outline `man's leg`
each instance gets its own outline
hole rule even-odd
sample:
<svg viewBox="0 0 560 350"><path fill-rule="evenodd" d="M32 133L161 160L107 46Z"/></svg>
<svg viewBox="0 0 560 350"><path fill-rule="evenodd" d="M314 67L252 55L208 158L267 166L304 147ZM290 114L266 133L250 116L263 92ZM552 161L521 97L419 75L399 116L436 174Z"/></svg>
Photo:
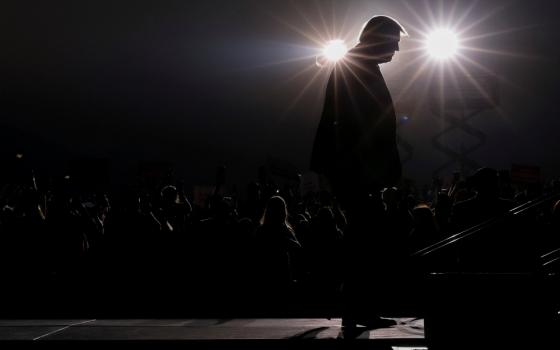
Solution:
<svg viewBox="0 0 560 350"><path fill-rule="evenodd" d="M373 193L355 194L344 198L348 219L348 226L344 236L344 281L342 298L343 302L343 317L342 326L346 328L353 328L359 325L369 328L379 328L388 327L395 324L393 320L380 319L377 304L384 301L377 299L379 289L388 287L376 277L383 275L379 269L383 267L376 264L375 249L376 235L383 229L384 211L379 191Z"/></svg>

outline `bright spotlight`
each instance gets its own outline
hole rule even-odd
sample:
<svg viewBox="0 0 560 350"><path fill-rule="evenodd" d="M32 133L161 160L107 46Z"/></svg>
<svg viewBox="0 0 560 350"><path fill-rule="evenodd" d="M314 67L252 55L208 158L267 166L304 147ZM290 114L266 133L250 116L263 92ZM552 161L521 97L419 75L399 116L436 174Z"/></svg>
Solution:
<svg viewBox="0 0 560 350"><path fill-rule="evenodd" d="M433 32L427 37L426 44L426 48L429 54L433 57L440 60L448 59L454 56L458 49L459 43L456 34L451 31L447 29L440 29Z"/></svg>
<svg viewBox="0 0 560 350"><path fill-rule="evenodd" d="M328 61L332 62L336 62L340 60L345 56L348 51L347 47L343 40L332 40L327 43L323 50L323 55Z"/></svg>

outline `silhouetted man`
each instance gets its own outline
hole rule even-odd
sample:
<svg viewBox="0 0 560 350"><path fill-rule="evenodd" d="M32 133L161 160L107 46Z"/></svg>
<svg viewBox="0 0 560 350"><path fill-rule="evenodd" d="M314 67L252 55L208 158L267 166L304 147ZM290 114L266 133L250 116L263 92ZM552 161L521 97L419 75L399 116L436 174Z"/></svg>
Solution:
<svg viewBox="0 0 560 350"><path fill-rule="evenodd" d="M405 29L395 20L385 16L376 16L367 22L362 31L357 45L340 61L336 63L328 82L323 111L316 136L311 159L311 170L325 176L341 206L346 210L348 217L348 227L345 237L347 249L345 283L345 299L353 305L347 304L342 326L366 325L372 328L387 325L369 312L362 312L360 302L371 304L372 292L372 273L379 276L385 265L378 262L387 261L387 250L383 253L386 233L380 190L397 184L401 176L401 165L396 142L396 118L392 99L378 65L391 61L399 46L401 34L407 35ZM375 285L376 289L386 287Z"/></svg>
<svg viewBox="0 0 560 350"><path fill-rule="evenodd" d="M406 33L400 24L391 18L377 15L366 24L360 36L359 44L348 52L344 59L336 63L330 77L327 88L323 112L317 132L313 149L311 163L311 170L323 175L328 179L336 195L340 197L359 193L376 191L381 188L395 185L401 177L401 166L396 143L396 120L392 99L380 70L379 64L390 62L395 52L399 50L400 33Z"/></svg>

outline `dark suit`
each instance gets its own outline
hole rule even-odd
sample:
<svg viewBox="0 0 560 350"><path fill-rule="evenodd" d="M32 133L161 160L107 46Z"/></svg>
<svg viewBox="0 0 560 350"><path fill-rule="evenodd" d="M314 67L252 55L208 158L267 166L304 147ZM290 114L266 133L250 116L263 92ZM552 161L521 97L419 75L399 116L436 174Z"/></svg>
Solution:
<svg viewBox="0 0 560 350"><path fill-rule="evenodd" d="M315 139L311 160L311 170L326 176L337 196L366 191L371 192L397 183L401 175L401 166L396 141L396 121L392 98L377 64L367 58L359 57L359 49L355 48L347 54L348 59L337 64L330 76L327 88L323 111Z"/></svg>
<svg viewBox="0 0 560 350"><path fill-rule="evenodd" d="M311 170L326 176L340 204L346 211L348 218L348 226L344 234L344 314L345 318L366 318L378 314L377 305L367 302L372 298L383 298L381 292L386 284L392 258L388 252L392 251L386 234L394 232L386 228L386 219L380 195L381 188L396 185L401 176L401 166L396 141L396 121L392 98L377 63L360 54L360 48L353 48L343 62L338 63L331 74L327 87L323 111L317 132L311 160Z"/></svg>

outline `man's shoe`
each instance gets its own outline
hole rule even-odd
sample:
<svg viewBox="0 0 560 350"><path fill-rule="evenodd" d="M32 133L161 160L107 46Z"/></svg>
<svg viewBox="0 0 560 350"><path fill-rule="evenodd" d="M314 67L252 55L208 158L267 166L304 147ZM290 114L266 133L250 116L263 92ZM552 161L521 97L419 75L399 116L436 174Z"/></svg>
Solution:
<svg viewBox="0 0 560 350"><path fill-rule="evenodd" d="M387 319L378 317L364 319L360 319L342 318L342 327L347 329L351 328L355 328L359 326L365 327L367 329L372 329L387 328L393 326L397 324L397 322L391 319Z"/></svg>

